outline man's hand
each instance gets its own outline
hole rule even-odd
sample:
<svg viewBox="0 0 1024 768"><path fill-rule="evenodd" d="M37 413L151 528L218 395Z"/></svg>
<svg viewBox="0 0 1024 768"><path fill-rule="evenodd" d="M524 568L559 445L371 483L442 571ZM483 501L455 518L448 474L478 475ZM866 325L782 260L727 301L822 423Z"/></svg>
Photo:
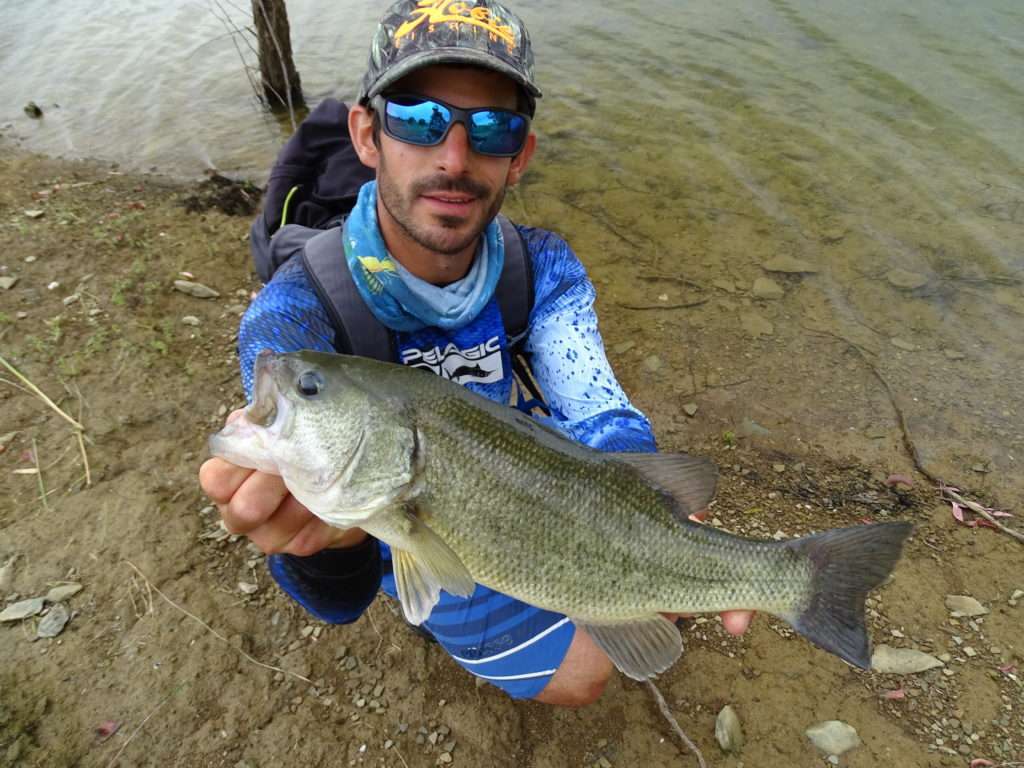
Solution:
<svg viewBox="0 0 1024 768"><path fill-rule="evenodd" d="M266 554L285 553L301 556L308 556L327 548L355 546L367 537L361 529L340 529L330 526L315 516L290 494L279 476L237 466L219 458L211 458L201 466L199 474L200 483L204 491L216 504L226 528L232 533L245 535ZM227 421L232 421L242 413L238 410L229 415Z"/></svg>

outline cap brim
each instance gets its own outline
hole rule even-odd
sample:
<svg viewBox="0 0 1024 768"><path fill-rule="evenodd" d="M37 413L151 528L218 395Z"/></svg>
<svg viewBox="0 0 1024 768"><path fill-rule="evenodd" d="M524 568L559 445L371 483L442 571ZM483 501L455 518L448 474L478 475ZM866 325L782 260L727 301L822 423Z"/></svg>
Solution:
<svg viewBox="0 0 1024 768"><path fill-rule="evenodd" d="M508 77L524 88L533 98L539 98L543 95L534 84L525 78L521 72L492 55L473 49L439 48L419 52L412 55L389 68L373 85L363 98L369 100L380 94L390 86L410 73L427 66L445 64L461 64L477 66L499 72Z"/></svg>

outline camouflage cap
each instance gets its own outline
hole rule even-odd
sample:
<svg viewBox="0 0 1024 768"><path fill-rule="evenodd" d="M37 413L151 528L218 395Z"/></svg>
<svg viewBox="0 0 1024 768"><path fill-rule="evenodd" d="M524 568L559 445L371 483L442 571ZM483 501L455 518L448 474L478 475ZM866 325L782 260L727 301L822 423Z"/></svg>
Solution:
<svg viewBox="0 0 1024 768"><path fill-rule="evenodd" d="M438 64L458 64L475 65L500 72L519 84L527 94L532 115L534 99L542 95L534 82L534 64L529 35L522 21L503 5L489 0L399 0L386 11L372 41L368 65L359 96L359 103L364 104L403 77L422 67Z"/></svg>

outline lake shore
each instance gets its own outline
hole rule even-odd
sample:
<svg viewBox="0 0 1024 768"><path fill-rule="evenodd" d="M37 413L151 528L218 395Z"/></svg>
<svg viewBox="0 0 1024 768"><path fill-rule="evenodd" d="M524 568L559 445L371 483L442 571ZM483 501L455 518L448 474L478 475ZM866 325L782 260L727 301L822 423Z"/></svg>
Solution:
<svg viewBox="0 0 1024 768"><path fill-rule="evenodd" d="M331 626L315 621L274 588L259 552L221 530L196 480L207 437L242 400L235 347L238 320L259 284L251 272L246 238L250 217L184 209L193 188L96 164L49 159L7 147L0 163L0 279L0 354L85 429L80 447L74 427L7 372L0 383L0 566L9 563L6 604L44 595L55 586L80 583L82 591L47 605L49 614L66 605L69 620L53 638L36 638L45 614L1 625L0 763L7 765L402 766L607 766L696 764L679 747L644 687L616 678L598 704L582 711L557 710L509 699L465 674L438 649L407 629L391 600L381 597L355 625ZM915 474L891 412L882 437L828 433L826 415L772 422L749 410L752 400L791 414L801 411L796 384L748 381L757 356L786 357L740 325L701 321L699 333L716 341L697 369L683 351L647 342L690 327L655 315L663 288L651 285L650 296L607 292L598 307L610 357L630 394L651 417L663 449L709 454L722 468L721 490L708 518L716 525L764 539L883 519L911 519L917 528L893 581L873 596L868 615L874 642L919 650L945 661L931 670L903 675L858 672L810 645L776 620L760 615L748 635L731 639L711 617L686 624L684 658L657 682L674 714L714 766L769 768L827 763L803 732L819 722L838 719L855 727L863 744L841 756L842 766L962 766L979 757L1001 764L1024 756L1022 599L1021 544L996 531L958 525L927 479ZM747 742L739 754L723 754L714 740L715 717L726 703L738 712ZM946 595L971 595L984 605L984 616L951 616ZM180 279L212 288L218 295L202 299L174 287ZM856 406L878 413L888 400L877 391ZM862 367L842 386L866 388L872 374Z"/></svg>

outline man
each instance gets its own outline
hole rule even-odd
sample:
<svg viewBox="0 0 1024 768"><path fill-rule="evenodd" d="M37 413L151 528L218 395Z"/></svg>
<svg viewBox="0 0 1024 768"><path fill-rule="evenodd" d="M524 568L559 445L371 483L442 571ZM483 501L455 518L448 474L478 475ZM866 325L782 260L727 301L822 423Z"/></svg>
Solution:
<svg viewBox="0 0 1024 768"><path fill-rule="evenodd" d="M349 269L362 301L393 334L396 362L424 364L491 399L508 403L512 386L509 346L495 294L506 246L496 219L507 188L519 182L534 153L537 137L528 129L537 97L529 37L520 20L505 7L485 0L419 2L403 0L388 9L376 34L358 103L349 112L348 127L358 159L376 172L376 181L365 184L337 242L337 269ZM605 451L655 451L649 421L630 404L607 364L592 307L595 291L568 245L549 231L517 226L533 267L534 303L524 347L552 414L549 423L573 439ZM272 575L287 592L321 620L354 622L381 589L395 597L389 549L357 529L334 530L315 518L289 495L280 478L211 459L200 469L202 487L218 505L228 530L245 534L267 554ZM470 599L443 596L424 625L459 665L516 697L574 707L599 697L612 670L611 663L584 632L560 615L537 609L479 585ZM245 314L238 337L244 387L251 397L253 360L260 350L336 349L334 326L298 257L281 266ZM726 629L742 633L749 621L749 613L725 614ZM472 364L453 369L449 358Z"/></svg>

